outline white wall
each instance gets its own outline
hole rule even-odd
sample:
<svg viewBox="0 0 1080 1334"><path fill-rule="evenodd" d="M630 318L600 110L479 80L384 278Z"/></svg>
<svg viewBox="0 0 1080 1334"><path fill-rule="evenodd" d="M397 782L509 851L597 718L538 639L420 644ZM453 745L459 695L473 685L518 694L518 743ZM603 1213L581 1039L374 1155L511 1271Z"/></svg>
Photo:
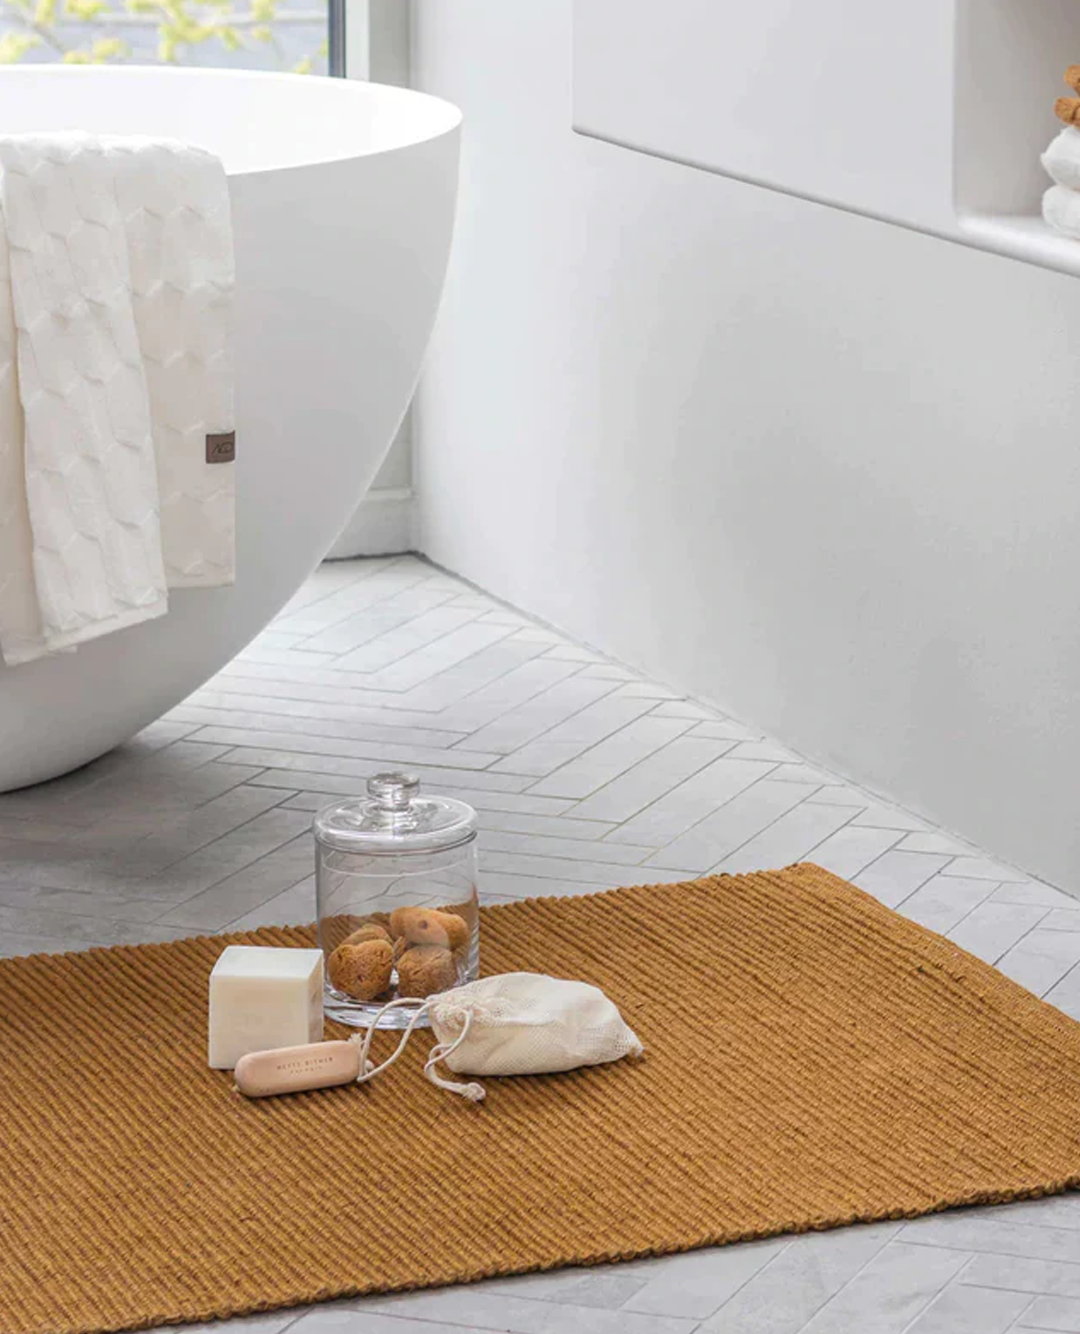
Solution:
<svg viewBox="0 0 1080 1334"><path fill-rule="evenodd" d="M415 0L413 61L416 85L459 102L467 116L461 207L449 289L417 407L422 548L436 560L610 653L753 720L792 744L1034 871L1080 891L1080 821L1076 808L1080 716L1080 283L1073 279L577 136L570 127L570 0Z"/></svg>

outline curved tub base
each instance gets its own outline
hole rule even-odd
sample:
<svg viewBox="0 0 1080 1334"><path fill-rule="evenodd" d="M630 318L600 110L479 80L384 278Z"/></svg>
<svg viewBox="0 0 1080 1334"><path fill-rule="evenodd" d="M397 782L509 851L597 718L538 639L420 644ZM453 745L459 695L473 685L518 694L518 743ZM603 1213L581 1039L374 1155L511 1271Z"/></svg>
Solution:
<svg viewBox="0 0 1080 1334"><path fill-rule="evenodd" d="M447 103L403 90L335 80L214 71L44 66L0 71L0 121L7 130L64 128L63 121L95 132L172 134L220 152L228 171L236 250L237 582L227 589L171 591L168 615L84 645L75 653L0 671L0 792L53 778L102 755L172 708L218 670L272 619L330 549L366 491L407 408L431 331L445 274L456 200L459 114ZM216 141L230 130L246 136L229 144ZM298 126L312 138L297 144Z"/></svg>

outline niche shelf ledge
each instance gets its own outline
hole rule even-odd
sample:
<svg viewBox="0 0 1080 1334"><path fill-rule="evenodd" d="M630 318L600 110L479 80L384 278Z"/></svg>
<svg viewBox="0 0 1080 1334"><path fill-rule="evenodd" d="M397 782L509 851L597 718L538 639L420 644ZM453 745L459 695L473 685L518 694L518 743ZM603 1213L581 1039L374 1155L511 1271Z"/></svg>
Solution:
<svg viewBox="0 0 1080 1334"><path fill-rule="evenodd" d="M1080 277L1080 241L1054 233L1039 216L1021 214L1007 215L962 214L957 217L962 240L978 248L1066 274Z"/></svg>

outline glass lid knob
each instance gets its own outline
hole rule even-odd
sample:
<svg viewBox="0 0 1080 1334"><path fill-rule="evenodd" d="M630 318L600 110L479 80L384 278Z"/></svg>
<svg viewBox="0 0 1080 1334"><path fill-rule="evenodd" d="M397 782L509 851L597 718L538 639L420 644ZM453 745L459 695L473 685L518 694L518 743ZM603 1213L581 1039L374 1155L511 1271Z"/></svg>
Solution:
<svg viewBox="0 0 1080 1334"><path fill-rule="evenodd" d="M396 812L408 809L414 797L418 794L420 787L420 780L413 775L397 772L384 772L369 778L367 782L367 791L378 808L390 812Z"/></svg>

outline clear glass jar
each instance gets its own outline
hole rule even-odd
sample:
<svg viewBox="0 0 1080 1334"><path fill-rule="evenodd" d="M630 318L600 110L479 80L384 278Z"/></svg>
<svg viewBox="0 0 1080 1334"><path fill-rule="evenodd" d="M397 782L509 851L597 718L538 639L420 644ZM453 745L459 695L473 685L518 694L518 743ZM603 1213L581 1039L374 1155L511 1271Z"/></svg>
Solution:
<svg viewBox="0 0 1080 1334"><path fill-rule="evenodd" d="M479 910L477 886L476 813L468 804L451 798L419 795L419 779L404 773L380 773L367 782L368 797L338 802L321 810L312 821L317 847L317 906L319 943L326 957L325 1010L328 1017L353 1026L369 1026L387 1000L409 998L417 1000L476 979L479 971ZM379 1027L403 1028L412 1016L411 1007L402 1007L382 1016Z"/></svg>

